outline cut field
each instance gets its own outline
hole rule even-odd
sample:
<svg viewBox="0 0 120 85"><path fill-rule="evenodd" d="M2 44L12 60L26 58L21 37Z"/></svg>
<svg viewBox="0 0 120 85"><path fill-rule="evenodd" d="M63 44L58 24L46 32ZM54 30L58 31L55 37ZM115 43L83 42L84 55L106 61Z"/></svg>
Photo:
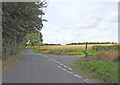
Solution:
<svg viewBox="0 0 120 85"><path fill-rule="evenodd" d="M62 50L71 49L76 50L74 49L84 50L86 45L84 44L80 44L82 45L59 45L55 46L51 45L47 46L40 46L40 49L43 50L51 50L49 49L53 50L57 49ZM94 46L112 46L117 44L89 44L87 45L88 49L92 48ZM38 49L38 46L33 46L37 49Z"/></svg>

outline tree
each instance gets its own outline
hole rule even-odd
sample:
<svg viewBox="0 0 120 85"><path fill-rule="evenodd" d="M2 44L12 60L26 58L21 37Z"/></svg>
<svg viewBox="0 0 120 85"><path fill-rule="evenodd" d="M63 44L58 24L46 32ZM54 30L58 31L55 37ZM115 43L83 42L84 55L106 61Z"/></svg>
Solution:
<svg viewBox="0 0 120 85"><path fill-rule="evenodd" d="M5 59L9 56L10 56L14 55L19 54L20 51L23 50L24 50L27 37L28 36L32 33L36 33L37 31L35 30L41 30L43 26L42 22L42 20L43 22L42 17L44 14L42 9L45 7L46 2L45 1L41 2L3 2L2 5L2 9L3 13L2 18L2 24L3 30L2 34L3 38L3 47L2 52L3 50L2 55L4 60L5 57Z"/></svg>
<svg viewBox="0 0 120 85"><path fill-rule="evenodd" d="M38 43L42 43L43 39L42 41L42 36L41 32L37 31L36 33L31 33L29 36L29 38L31 46L35 47L33 46L38 45L40 44Z"/></svg>

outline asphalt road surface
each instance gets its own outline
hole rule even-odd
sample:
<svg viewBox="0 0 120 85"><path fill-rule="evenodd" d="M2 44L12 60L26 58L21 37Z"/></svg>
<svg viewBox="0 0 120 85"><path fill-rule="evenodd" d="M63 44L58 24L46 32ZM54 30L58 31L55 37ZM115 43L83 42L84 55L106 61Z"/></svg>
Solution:
<svg viewBox="0 0 120 85"><path fill-rule="evenodd" d="M73 68L73 62L78 58L82 56L78 55L71 56L65 55L46 55L38 53L36 53L32 52L32 50L27 48L25 51L24 56L21 60L16 63L13 67L2 76L2 82L5 83L92 83L94 82L89 79L84 77L76 72Z"/></svg>

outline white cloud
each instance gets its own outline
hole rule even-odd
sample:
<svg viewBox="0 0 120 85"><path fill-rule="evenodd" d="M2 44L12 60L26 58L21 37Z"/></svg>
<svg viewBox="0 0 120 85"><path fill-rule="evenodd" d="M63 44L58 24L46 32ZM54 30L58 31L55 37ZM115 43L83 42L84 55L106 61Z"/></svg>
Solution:
<svg viewBox="0 0 120 85"><path fill-rule="evenodd" d="M98 20L94 19L92 20L88 20L88 21L77 24L77 27L80 28L93 28L97 26L98 22Z"/></svg>
<svg viewBox="0 0 120 85"><path fill-rule="evenodd" d="M49 1L58 2L65 2L63 3L68 2L109 2L107 1L114 2L118 2L120 0L51 0Z"/></svg>
<svg viewBox="0 0 120 85"><path fill-rule="evenodd" d="M99 23L100 21L104 19L104 15L103 17L102 13L104 6L101 4L98 5L94 5L96 6L92 8L92 6L88 11L88 8L81 11L80 13L85 14L83 15L82 16L77 19L79 19L78 22L80 22L76 25L78 29L79 28L92 28L96 27ZM81 8L83 7L81 6L85 7L82 5L78 5L80 9Z"/></svg>
<svg viewBox="0 0 120 85"><path fill-rule="evenodd" d="M117 22L118 20L118 12L114 12L108 17L108 21L113 22Z"/></svg>
<svg viewBox="0 0 120 85"><path fill-rule="evenodd" d="M116 29L117 29L116 24L110 24L112 23L103 19L106 19L108 20L108 16L111 14L113 20L111 21L116 21L115 16L117 15L113 14L113 15L110 13L114 12L118 9L114 9L117 8L116 4L110 3L104 3L100 0L101 3L77 3L76 0L54 0L51 2L52 0L50 0L50 4L49 4L46 15L48 20L48 24L43 28L44 32L43 37L44 42L51 43L59 43L64 44L74 42L82 42L89 41L87 42L94 41L112 41L119 38L114 37L116 33L117 32ZM108 32L112 32L113 33L112 35L113 37L110 37L108 34ZM82 29L83 28L88 28L86 29ZM82 28L81 29L77 29L80 28ZM108 1L110 0L106 0ZM108 9L110 10L107 10Z"/></svg>
<svg viewBox="0 0 120 85"><path fill-rule="evenodd" d="M57 32L61 29L60 28L56 26L54 29L55 32Z"/></svg>
<svg viewBox="0 0 120 85"><path fill-rule="evenodd" d="M108 0L111 2L119 2L120 0Z"/></svg>
<svg viewBox="0 0 120 85"><path fill-rule="evenodd" d="M67 22L66 21L62 23L61 28L64 29L69 29L71 27L69 27Z"/></svg>
<svg viewBox="0 0 120 85"><path fill-rule="evenodd" d="M104 30L108 29L108 27L104 26L99 26L101 27L97 27L97 29Z"/></svg>

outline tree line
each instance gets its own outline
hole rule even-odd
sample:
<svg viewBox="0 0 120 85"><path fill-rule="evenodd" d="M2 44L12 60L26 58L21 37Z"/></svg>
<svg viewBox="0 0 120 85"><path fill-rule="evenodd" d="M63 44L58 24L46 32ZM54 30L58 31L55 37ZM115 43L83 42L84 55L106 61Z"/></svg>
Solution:
<svg viewBox="0 0 120 85"><path fill-rule="evenodd" d="M87 44L118 44L115 42L87 42ZM75 45L86 44L86 42L82 42L80 43L70 43L65 45Z"/></svg>
<svg viewBox="0 0 120 85"><path fill-rule="evenodd" d="M30 42L34 44L36 42L33 38L37 37L38 39L39 37L39 42L42 42L42 36L41 32L40 32L43 26L43 23L41 22L45 21L42 19L42 17L44 14L43 9L46 8L46 2L44 1L40 1L42 2L2 2L2 26L3 30L2 35L2 41L3 45L2 50L2 58L5 59L6 59L11 56L17 55L22 51L25 49L25 45L28 40L32 40Z"/></svg>

